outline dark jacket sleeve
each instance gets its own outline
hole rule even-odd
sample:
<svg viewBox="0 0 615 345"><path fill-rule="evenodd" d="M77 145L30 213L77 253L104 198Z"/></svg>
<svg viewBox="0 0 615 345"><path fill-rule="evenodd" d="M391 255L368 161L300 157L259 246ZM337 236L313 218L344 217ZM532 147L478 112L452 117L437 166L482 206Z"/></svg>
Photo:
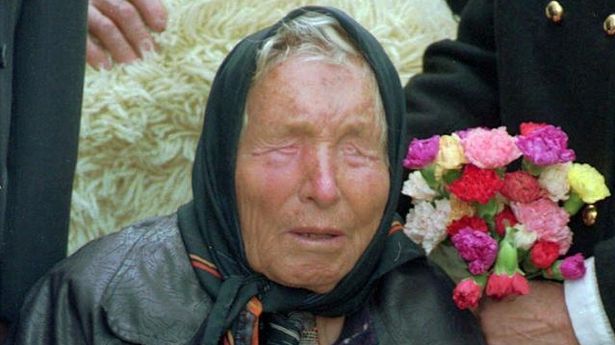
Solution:
<svg viewBox="0 0 615 345"><path fill-rule="evenodd" d="M87 24L87 1L54 1L34 0L22 1L3 1L0 10L0 30L7 28L8 36L0 35L0 49L4 49L4 68L0 68L0 321L12 323L29 288L56 263L66 256L72 184L77 155L85 58L85 44Z"/></svg>
<svg viewBox="0 0 615 345"><path fill-rule="evenodd" d="M417 75L410 80L405 89L410 136L422 138L437 134L449 133L456 130L479 125L497 125L499 118L496 61L493 15L493 4L491 0L477 0L468 2L462 14L457 40L445 40L432 44L425 52L423 63L423 73Z"/></svg>
<svg viewBox="0 0 615 345"><path fill-rule="evenodd" d="M461 345L479 345L486 344L476 318L467 310L461 310L457 308L452 299L453 283L440 269L430 264L423 258L408 263L383 278L370 305L376 330L381 345L398 344Z"/></svg>

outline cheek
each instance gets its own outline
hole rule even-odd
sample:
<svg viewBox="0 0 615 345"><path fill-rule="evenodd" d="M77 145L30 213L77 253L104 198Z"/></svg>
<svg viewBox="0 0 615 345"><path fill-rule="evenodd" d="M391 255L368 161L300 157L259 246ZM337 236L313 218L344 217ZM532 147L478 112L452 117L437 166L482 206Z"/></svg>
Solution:
<svg viewBox="0 0 615 345"><path fill-rule="evenodd" d="M356 259L360 256L371 241L379 227L389 195L389 175L386 168L382 168L358 174L349 178L353 180L352 184L352 188L348 188L347 199L355 217L354 225L356 230L355 235L353 239Z"/></svg>
<svg viewBox="0 0 615 345"><path fill-rule="evenodd" d="M349 172L346 177L343 189L346 191L345 196L352 211L354 221L350 225L356 230L352 240L356 253L357 259L371 241L380 224L389 195L389 176L387 168L372 169L365 171Z"/></svg>
<svg viewBox="0 0 615 345"><path fill-rule="evenodd" d="M242 237L249 264L257 271L262 264L262 253L270 253L276 251L276 240L284 229L284 220L290 217L284 206L292 195L293 188L297 185L294 178L292 163L282 167L275 167L265 164L251 164L238 161L235 180L239 217Z"/></svg>
<svg viewBox="0 0 615 345"><path fill-rule="evenodd" d="M345 192L348 199L359 214L379 221L383 212L388 199L390 183L388 170L383 163L382 166L368 169L347 169L344 175L342 188Z"/></svg>
<svg viewBox="0 0 615 345"><path fill-rule="evenodd" d="M236 186L238 203L249 204L245 207L257 207L263 209L270 209L275 210L282 203L290 197L298 184L296 164L292 161L282 165L279 164L257 163L250 162L242 166L238 165L236 176Z"/></svg>

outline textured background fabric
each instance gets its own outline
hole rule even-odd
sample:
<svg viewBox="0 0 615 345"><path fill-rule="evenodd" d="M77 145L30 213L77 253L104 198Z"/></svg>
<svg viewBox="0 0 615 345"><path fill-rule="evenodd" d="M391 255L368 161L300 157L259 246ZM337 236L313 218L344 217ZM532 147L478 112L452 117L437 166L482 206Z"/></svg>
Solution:
<svg viewBox="0 0 615 345"><path fill-rule="evenodd" d="M378 38L394 63L403 83L421 69L421 57L426 46L433 41L454 36L457 24L444 0L370 1L343 0L331 1L269 0L166 0L169 16L167 31L156 36L159 52L131 65L117 66L108 71L87 70L86 75L78 162L73 193L69 253L92 239L111 232L142 218L170 213L192 198L190 180L192 161L202 122L204 108L213 77L220 63L233 46L243 37L278 20L293 8L308 4L329 5L345 10Z"/></svg>

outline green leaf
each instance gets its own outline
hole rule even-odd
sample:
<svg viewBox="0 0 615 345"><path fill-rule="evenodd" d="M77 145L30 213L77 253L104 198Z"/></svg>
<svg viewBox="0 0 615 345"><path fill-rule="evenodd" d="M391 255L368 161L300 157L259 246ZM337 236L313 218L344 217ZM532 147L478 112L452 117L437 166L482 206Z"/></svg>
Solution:
<svg viewBox="0 0 615 345"><path fill-rule="evenodd" d="M476 206L478 216L486 220L487 222L489 219L492 221L498 211L498 204L495 199L496 198L491 198L486 204L482 204L478 203Z"/></svg>
<svg viewBox="0 0 615 345"><path fill-rule="evenodd" d="M429 259L444 270L451 279L456 283L471 275L467 269L467 264L459 255L456 249L451 245L446 245L440 244L429 254Z"/></svg>
<svg viewBox="0 0 615 345"><path fill-rule="evenodd" d="M584 204L583 200L580 198L578 194L573 191L571 191L569 197L564 203L563 207L570 215L574 215L581 209Z"/></svg>
<svg viewBox="0 0 615 345"><path fill-rule="evenodd" d="M439 190L439 183L436 178L435 173L435 166L436 165L432 164L420 170L420 172L422 176L423 177L430 188L435 191Z"/></svg>
<svg viewBox="0 0 615 345"><path fill-rule="evenodd" d="M442 179L446 185L450 184L456 180L461 177L462 173L461 170L455 169L457 170L448 170L443 174Z"/></svg>
<svg viewBox="0 0 615 345"><path fill-rule="evenodd" d="M530 175L535 176L539 176L543 169L543 168L532 163L526 159L522 159L522 170L523 170L529 173Z"/></svg>

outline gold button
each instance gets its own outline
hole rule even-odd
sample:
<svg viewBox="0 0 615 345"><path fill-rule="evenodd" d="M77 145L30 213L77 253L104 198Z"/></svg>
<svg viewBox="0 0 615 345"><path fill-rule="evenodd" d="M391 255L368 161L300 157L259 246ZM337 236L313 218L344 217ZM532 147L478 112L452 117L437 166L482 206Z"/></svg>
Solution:
<svg viewBox="0 0 615 345"><path fill-rule="evenodd" d="M585 225L590 226L594 225L597 219L598 215L598 211L594 204L590 204L585 207L582 214L583 221Z"/></svg>
<svg viewBox="0 0 615 345"><path fill-rule="evenodd" d="M614 35L615 35L615 14L611 14L606 18L604 22L603 27L606 33L611 36Z"/></svg>
<svg viewBox="0 0 615 345"><path fill-rule="evenodd" d="M561 21L563 17L564 13L564 10L560 3L556 1L552 1L546 6L545 13L546 15L552 22L557 23Z"/></svg>

